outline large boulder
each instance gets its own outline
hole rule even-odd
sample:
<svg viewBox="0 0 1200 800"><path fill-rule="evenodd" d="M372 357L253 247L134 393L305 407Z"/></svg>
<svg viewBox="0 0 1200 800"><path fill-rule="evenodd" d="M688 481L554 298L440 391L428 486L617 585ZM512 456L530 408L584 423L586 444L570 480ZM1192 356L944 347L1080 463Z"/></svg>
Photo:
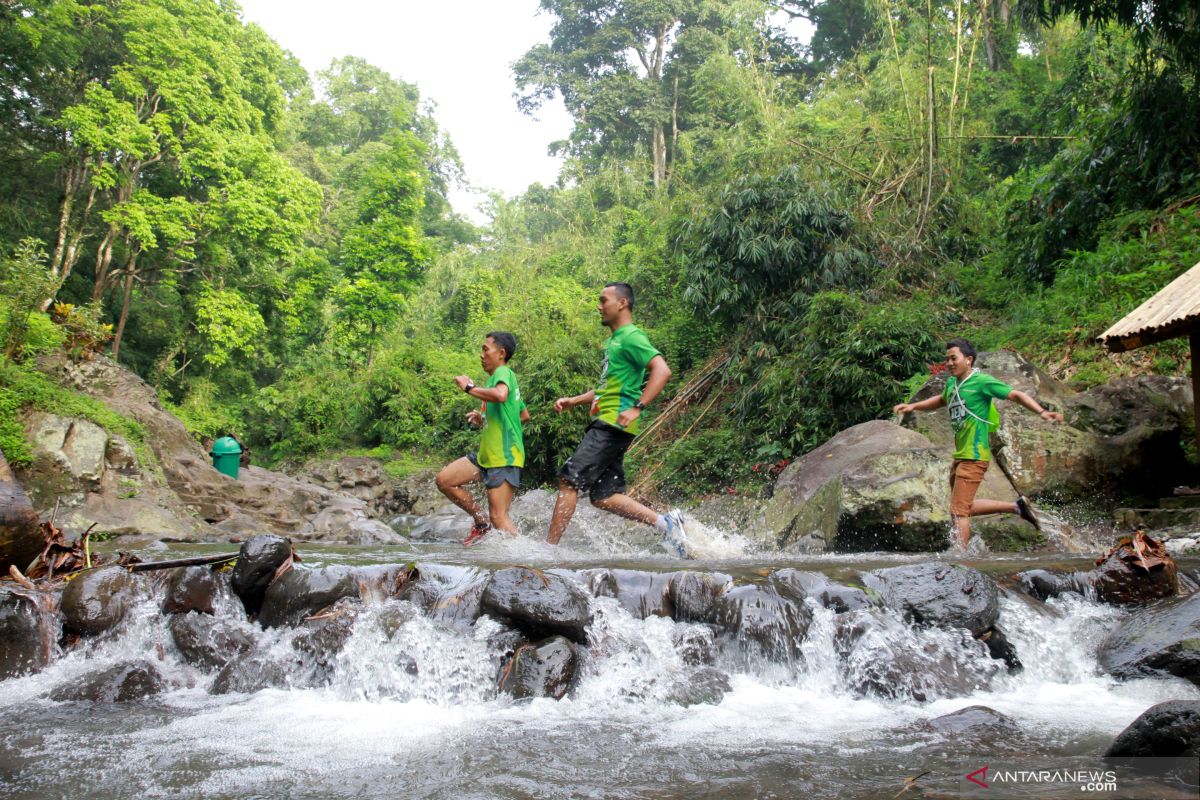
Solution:
<svg viewBox="0 0 1200 800"><path fill-rule="evenodd" d="M167 582L166 593L162 606L163 613L178 614L192 611L213 615L219 589L218 581L211 568L203 566L187 566L174 569Z"/></svg>
<svg viewBox="0 0 1200 800"><path fill-rule="evenodd" d="M1131 537L1123 537L1116 546L1103 556L1098 565L1090 574L1089 581L1098 600L1115 605L1134 605L1177 596L1179 587L1176 563L1160 542L1140 532Z"/></svg>
<svg viewBox="0 0 1200 800"><path fill-rule="evenodd" d="M1147 676L1175 675L1200 686L1200 592L1184 599L1163 601L1152 606L1140 609L1119 623L1099 647L1098 659L1101 666L1116 677L1124 679Z"/></svg>
<svg viewBox="0 0 1200 800"><path fill-rule="evenodd" d="M861 588L847 586L837 582L820 572L798 570L791 568L785 568L774 572L769 577L770 583L782 594L801 601L810 598L823 607L839 613L870 607L874 604L869 595Z"/></svg>
<svg viewBox="0 0 1200 800"><path fill-rule="evenodd" d="M1013 737L1020 734L1020 728L1012 718L986 706L975 705L929 720L927 724L929 728L953 739L964 736L997 735L1007 737Z"/></svg>
<svg viewBox="0 0 1200 800"><path fill-rule="evenodd" d="M0 679L38 671L47 665L53 655L60 627L57 617L40 607L39 597L18 587L11 588L0 585Z"/></svg>
<svg viewBox="0 0 1200 800"><path fill-rule="evenodd" d="M201 669L208 670L219 669L232 660L255 649L256 645L255 638L245 625L229 619L192 612L174 615L168 623L172 638L184 661Z"/></svg>
<svg viewBox="0 0 1200 800"><path fill-rule="evenodd" d="M277 572L292 556L291 540L276 535L264 534L252 538L242 544L231 577L231 589L241 600L248 614L254 615L258 613L267 589Z"/></svg>
<svg viewBox="0 0 1200 800"><path fill-rule="evenodd" d="M675 680L664 699L668 702L685 707L700 704L718 704L731 689L728 675L713 667L705 666L683 674Z"/></svg>
<svg viewBox="0 0 1200 800"><path fill-rule="evenodd" d="M563 636L555 636L535 644L529 644L517 648L511 659L502 671L499 683L499 689L519 699L541 697L560 699L568 692L574 682L579 659L574 645Z"/></svg>
<svg viewBox="0 0 1200 800"><path fill-rule="evenodd" d="M110 566L81 573L70 581L63 593L61 604L64 628L69 632L85 636L99 635L113 628L123 621L136 598L137 585L128 571L121 566Z"/></svg>
<svg viewBox="0 0 1200 800"><path fill-rule="evenodd" d="M409 510L395 495L390 479L377 459L366 457L344 457L339 459L308 462L296 476L326 488L342 492L362 500L377 513L395 513Z"/></svg>
<svg viewBox="0 0 1200 800"><path fill-rule="evenodd" d="M343 565L334 565L316 569L293 568L269 586L265 594L258 618L259 623L266 628L298 625L306 618L344 598L357 598L359 594L358 582L352 569Z"/></svg>
<svg viewBox="0 0 1200 800"><path fill-rule="evenodd" d="M59 687L50 693L50 699L57 701L81 701L101 703L128 702L163 692L167 687L167 681L153 662L142 659L117 664L100 672L86 675L79 682Z"/></svg>
<svg viewBox="0 0 1200 800"><path fill-rule="evenodd" d="M999 614L999 593L995 584L979 571L969 567L932 562L877 570L863 575L864 586L876 593L884 606L894 610L915 623L945 628L964 628L974 636L982 635L994 626Z"/></svg>
<svg viewBox="0 0 1200 800"><path fill-rule="evenodd" d="M671 615L676 621L687 622L700 622L710 619L718 597L732 584L729 575L683 571L672 575L667 589L672 611Z"/></svg>
<svg viewBox="0 0 1200 800"><path fill-rule="evenodd" d="M1143 713L1119 734L1105 753L1105 757L1115 758L1128 757L1200 757L1200 701L1188 701L1174 700L1157 704Z"/></svg>
<svg viewBox="0 0 1200 800"><path fill-rule="evenodd" d="M85 419L63 417L58 415L40 412L32 414L26 425L35 456L49 459L56 469L67 476L93 487L100 485L106 470L109 435L103 428Z"/></svg>
<svg viewBox="0 0 1200 800"><path fill-rule="evenodd" d="M481 608L484 613L509 622L532 639L559 634L577 643L586 643L586 630L591 621L591 612L588 597L580 587L558 574L544 572L528 567L513 567L495 572L484 589L481 600Z"/></svg>
<svg viewBox="0 0 1200 800"><path fill-rule="evenodd" d="M853 551L884 550L927 551L945 549L950 523L947 472L949 462L925 436L887 421L875 420L848 428L787 467L779 477L765 515L765 525L756 538L767 547L789 551Z"/></svg>
<svg viewBox="0 0 1200 800"><path fill-rule="evenodd" d="M39 519L26 493L17 482L2 452L0 452L0 572L7 575L10 565L24 570L42 550L45 543L39 525Z"/></svg>
<svg viewBox="0 0 1200 800"><path fill-rule="evenodd" d="M251 693L269 688L293 686L293 678L306 670L300 654L295 653L283 656L261 651L252 651L236 657L224 665L213 680L210 690L211 694Z"/></svg>

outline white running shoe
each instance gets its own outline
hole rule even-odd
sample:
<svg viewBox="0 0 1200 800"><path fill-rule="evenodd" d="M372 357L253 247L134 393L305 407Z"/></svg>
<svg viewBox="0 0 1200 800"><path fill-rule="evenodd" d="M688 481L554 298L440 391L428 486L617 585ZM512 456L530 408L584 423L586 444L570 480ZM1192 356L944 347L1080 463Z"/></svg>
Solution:
<svg viewBox="0 0 1200 800"><path fill-rule="evenodd" d="M690 558L687 547L687 536L683 514L680 509L673 509L663 516L668 529L662 533L662 543L665 549L683 559Z"/></svg>

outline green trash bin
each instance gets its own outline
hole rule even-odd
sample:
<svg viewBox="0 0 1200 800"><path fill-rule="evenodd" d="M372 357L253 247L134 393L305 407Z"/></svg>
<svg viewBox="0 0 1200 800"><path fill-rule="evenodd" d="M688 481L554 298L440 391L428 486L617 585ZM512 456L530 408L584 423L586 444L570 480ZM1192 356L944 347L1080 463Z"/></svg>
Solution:
<svg viewBox="0 0 1200 800"><path fill-rule="evenodd" d="M242 452L240 444L234 437L226 436L215 441L210 454L212 458L214 468L220 472L234 479L238 479L240 457Z"/></svg>

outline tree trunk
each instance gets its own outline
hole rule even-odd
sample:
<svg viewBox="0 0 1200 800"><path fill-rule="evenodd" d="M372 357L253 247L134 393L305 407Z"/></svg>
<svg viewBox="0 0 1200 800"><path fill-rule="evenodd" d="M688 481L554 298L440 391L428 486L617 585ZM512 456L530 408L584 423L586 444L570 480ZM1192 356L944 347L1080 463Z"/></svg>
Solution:
<svg viewBox="0 0 1200 800"><path fill-rule="evenodd" d="M114 336L112 352L113 361L118 361L120 346L128 316L135 273L137 255L136 250L131 255L128 265L125 270L125 280L122 305L118 325Z"/></svg>

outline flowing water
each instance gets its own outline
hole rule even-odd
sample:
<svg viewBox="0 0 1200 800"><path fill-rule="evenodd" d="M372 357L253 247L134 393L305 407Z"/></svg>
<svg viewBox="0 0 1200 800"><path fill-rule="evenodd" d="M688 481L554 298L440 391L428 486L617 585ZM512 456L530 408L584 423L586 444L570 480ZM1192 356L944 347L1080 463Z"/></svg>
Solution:
<svg viewBox="0 0 1200 800"><path fill-rule="evenodd" d="M498 624L486 619L474 625L445 625L394 599L367 602L326 686L211 695L212 676L183 663L155 603L144 602L116 635L75 648L39 674L0 682L0 797L371 798L616 798L835 797L1080 796L1080 786L1028 788L1006 796L974 786L963 777L986 765L1034 769L1103 768L1098 758L1115 735L1149 706L1167 699L1200 699L1200 690L1181 679L1116 681L1099 670L1094 652L1104 635L1126 612L1073 596L1039 604L1010 589L1003 592L1001 620L1026 669L1009 675L977 645L947 631L921 630L883 613L852 653L840 652L833 613L818 607L799 655L771 661L752 648L725 647L715 663L729 675L731 690L717 703L684 707L670 701L670 689L688 669L687 643L711 641L712 629L660 617L636 618L614 598L598 598L581 676L567 699L519 701L496 691ZM666 572L685 566L661 554L644 532L583 512L560 549L540 544L535 536L491 540L472 550L437 541L376 548L297 545L307 565L416 562L425 575L449 589L480 582L490 568L516 563L573 571L603 566ZM742 584L786 565L845 579L860 571L930 559L930 555L880 554L769 558L752 553L736 535L696 528L708 557L686 567L727 573ZM174 688L145 700L113 704L54 702L47 694L96 670L135 657L154 658ZM941 734L927 721L972 705L985 705L1013 718L1018 730ZM1131 780L1103 796L1196 796L1190 789ZM997 575L1052 564L1048 558L987 559L968 563ZM263 648L287 649L294 630L255 631ZM210 544L141 553L148 559L232 548ZM860 691L874 679L901 683L888 695ZM877 671L898 657L909 667L900 679ZM929 676L951 675L965 689L950 691ZM1089 561L1067 556L1052 565L1087 569ZM922 775L902 796L907 777Z"/></svg>

